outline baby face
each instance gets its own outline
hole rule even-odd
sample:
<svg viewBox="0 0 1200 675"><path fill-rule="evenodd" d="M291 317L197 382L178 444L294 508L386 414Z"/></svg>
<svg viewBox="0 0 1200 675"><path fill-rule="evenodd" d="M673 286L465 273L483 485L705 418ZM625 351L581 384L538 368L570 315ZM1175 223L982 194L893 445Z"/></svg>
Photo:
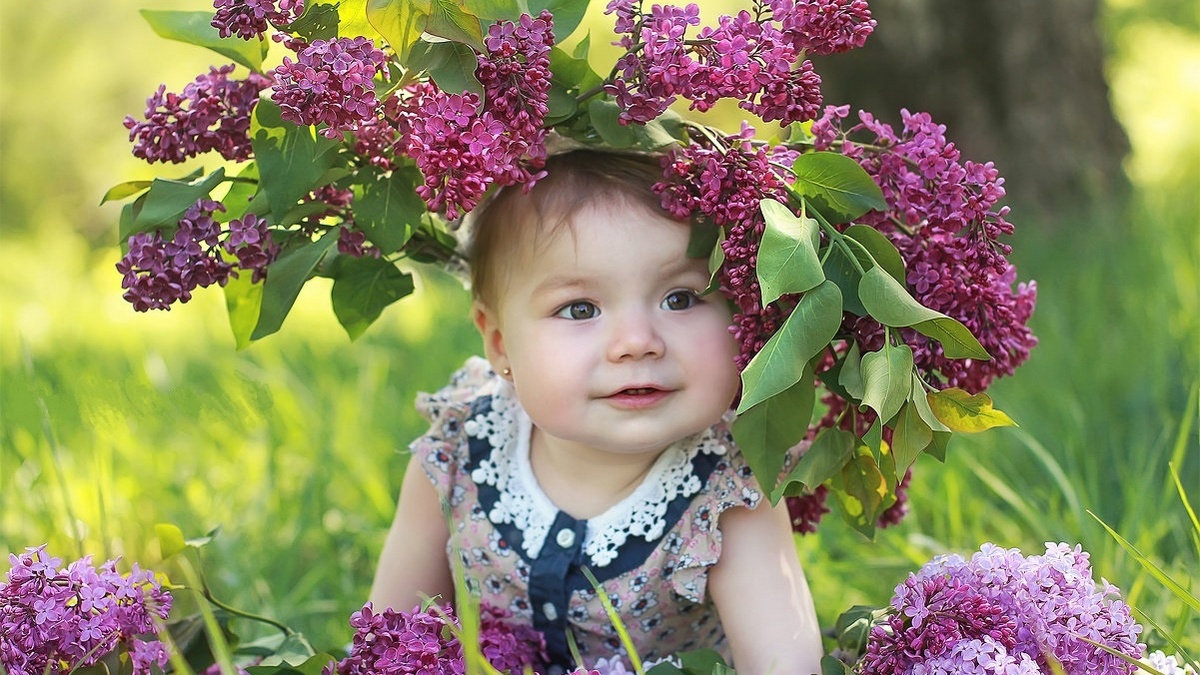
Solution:
<svg viewBox="0 0 1200 675"><path fill-rule="evenodd" d="M710 280L706 260L686 257L688 226L618 198L585 206L574 214L569 224L535 247L527 246L512 260L496 306L481 323L488 354L498 371L508 367L519 399L538 429L549 441L616 453L653 452L713 424L729 407L740 382L734 359L737 347L728 330L732 317L721 295L699 296Z"/></svg>

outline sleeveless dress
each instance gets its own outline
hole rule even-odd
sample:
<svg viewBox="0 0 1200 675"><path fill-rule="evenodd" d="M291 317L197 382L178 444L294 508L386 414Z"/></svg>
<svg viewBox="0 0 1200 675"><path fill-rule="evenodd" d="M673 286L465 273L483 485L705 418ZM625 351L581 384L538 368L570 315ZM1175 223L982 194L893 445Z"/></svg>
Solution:
<svg viewBox="0 0 1200 675"><path fill-rule="evenodd" d="M729 658L725 637L713 603L706 593L707 573L721 555L721 534L717 526L720 514L733 506L757 507L763 495L729 433L730 417L665 449L635 492L597 517L580 521L557 509L538 486L529 461L530 420L518 402L511 384L494 373L486 360L473 356L442 391L418 396L417 409L431 422L429 432L409 445L414 457L432 482L449 512L451 536L447 546L448 559L460 565L468 582L481 593L483 603L507 609L543 633L554 672L594 663L598 658L624 654L620 639L584 569L591 571L611 601L642 659L652 660L690 649L712 648ZM572 664L567 634L569 630L585 664Z"/></svg>

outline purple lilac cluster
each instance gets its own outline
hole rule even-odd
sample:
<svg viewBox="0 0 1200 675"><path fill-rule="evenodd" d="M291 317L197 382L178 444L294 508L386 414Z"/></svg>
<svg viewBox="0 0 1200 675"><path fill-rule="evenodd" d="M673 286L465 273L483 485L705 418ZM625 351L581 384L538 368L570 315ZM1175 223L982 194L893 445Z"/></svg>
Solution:
<svg viewBox="0 0 1200 675"><path fill-rule="evenodd" d="M227 231L212 216L218 211L224 211L224 204L209 200L200 200L187 209L170 238L164 237L161 231L143 232L132 235L128 241L128 252L115 266L123 276L122 288L126 289L123 297L132 304L135 310L168 309L175 302L187 303L193 290L215 284L224 286L238 268L251 271L256 282L264 278L269 265L278 255L280 248L273 240L265 220L252 214L229 221ZM228 261L224 254L232 255L237 262Z"/></svg>
<svg viewBox="0 0 1200 675"><path fill-rule="evenodd" d="M168 618L173 598L161 586L151 571L141 569L135 564L128 574L118 573L114 559L95 567L89 555L61 568L62 560L48 555L45 546L27 549L24 554L10 554L11 568L0 591L0 669L14 675L54 675L93 665L116 650L127 652L134 675L148 674L165 666L169 655L164 645L156 639L159 621Z"/></svg>
<svg viewBox="0 0 1200 675"><path fill-rule="evenodd" d="M270 97L280 108L283 119L302 125L327 125L320 133L327 138L340 139L359 124L375 118L379 104L372 79L385 70L386 56L368 37L327 39L307 44L301 43L295 62L288 56L273 72L275 83Z"/></svg>
<svg viewBox="0 0 1200 675"><path fill-rule="evenodd" d="M537 18L524 13L517 22L501 21L490 26L485 42L487 53L478 55L476 75L484 87L484 98L472 93L448 94L440 91L416 90L409 100L408 112L397 114L406 128L399 129L405 153L414 159L425 180L416 190L432 211L444 213L451 220L474 208L490 185L531 185L544 174L539 170L546 158L544 121L547 113L550 82L550 51L554 43L552 15L544 10Z"/></svg>
<svg viewBox="0 0 1200 675"><path fill-rule="evenodd" d="M1102 580L1099 585L1092 579L1088 553L1064 544L1047 544L1045 555L1025 557L1019 551L986 544L968 560L954 555L936 557L898 586L890 605L893 611L886 624L872 628L865 653L855 671L874 675L995 674L1051 674L1051 658L1068 675L1110 675L1134 673L1136 667L1085 640L1092 640L1133 659L1141 658L1146 647L1136 641L1141 628L1132 618L1117 589Z"/></svg>
<svg viewBox="0 0 1200 675"><path fill-rule="evenodd" d="M221 38L236 36L246 40L261 38L271 26L281 27L291 23L300 17L304 11L304 4L302 0L214 0L215 16L210 25L217 28Z"/></svg>
<svg viewBox="0 0 1200 675"><path fill-rule="evenodd" d="M249 135L250 117L260 93L270 85L270 79L258 73L252 73L244 80L232 80L228 77L235 67L231 64L219 68L211 66L209 73L200 75L179 94L167 92L164 84L148 99L143 122L126 115L124 125L129 131L129 140L134 143L133 154L151 163L158 162L179 163L202 153L217 150L224 159L240 161L250 158L251 150Z"/></svg>
<svg viewBox="0 0 1200 675"><path fill-rule="evenodd" d="M813 126L817 150L839 145L843 153L856 159L881 187L890 208L887 212L871 212L860 220L887 235L897 247L906 263L909 287L920 304L959 320L974 334L993 358L988 361L946 358L939 344L907 328L900 333L913 350L916 367L923 373L938 373L944 386L961 387L973 393L985 390L995 378L1012 374L1026 360L1037 340L1027 325L1036 303L1036 283L1016 283L1016 268L1006 259L1011 247L998 240L1013 231L1007 219L1008 207L997 206L1005 194L1002 179L993 165L962 160L959 150L946 138L944 125L936 124L927 113L902 112L903 127L899 132L865 112L859 112L860 123L844 131L839 128L850 109L830 106ZM883 342L883 327L868 317L859 318L849 327L865 350L877 349ZM846 139L865 131L870 149Z"/></svg>
<svg viewBox="0 0 1200 675"><path fill-rule="evenodd" d="M684 7L654 4L649 13L643 13L641 0L611 0L605 12L616 16L617 44L627 51L616 63L618 77L604 87L620 105L622 123L645 123L659 116L680 96L691 101L692 109L705 111L723 97L738 100L740 106L766 120L788 124L813 119L821 111L820 79L806 53L825 54L861 46L876 26L864 0L777 0L756 5L755 14L748 11L719 17L717 26L706 26L689 39L688 30L700 24L699 7L693 3Z"/></svg>
<svg viewBox="0 0 1200 675"><path fill-rule="evenodd" d="M447 605L437 612L415 608L410 612L397 612L389 609L377 614L369 603L350 617L350 624L355 631L349 654L346 658L325 668L322 675L462 675L466 669L462 646L452 630L458 625L451 606ZM479 644L483 654L495 669L516 673L541 666L545 660L545 643L542 636L530 626L509 621L511 614L505 610L484 605L481 609Z"/></svg>

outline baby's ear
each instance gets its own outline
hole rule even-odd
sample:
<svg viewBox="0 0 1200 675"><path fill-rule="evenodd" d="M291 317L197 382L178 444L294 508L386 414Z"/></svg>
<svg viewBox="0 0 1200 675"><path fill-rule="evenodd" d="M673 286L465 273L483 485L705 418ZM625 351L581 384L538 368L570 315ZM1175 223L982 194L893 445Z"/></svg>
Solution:
<svg viewBox="0 0 1200 675"><path fill-rule="evenodd" d="M511 372L503 337L497 315L494 311L479 301L473 303L472 312L473 322L479 331L482 339L485 355L496 373Z"/></svg>

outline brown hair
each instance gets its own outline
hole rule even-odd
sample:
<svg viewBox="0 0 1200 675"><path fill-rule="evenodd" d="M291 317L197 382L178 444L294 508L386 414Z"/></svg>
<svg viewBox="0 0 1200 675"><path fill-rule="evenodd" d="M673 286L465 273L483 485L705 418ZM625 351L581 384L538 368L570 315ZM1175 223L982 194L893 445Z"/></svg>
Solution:
<svg viewBox="0 0 1200 675"><path fill-rule="evenodd" d="M662 180L662 169L658 156L641 153L581 149L551 156L545 164L546 175L528 192L517 186L504 187L472 214L471 236L467 251L471 272L472 295L488 307L496 307L497 293L508 270L500 261L509 257L519 246L559 232L582 207L608 199L625 199L630 206L639 206L663 215L660 197L652 191L652 184Z"/></svg>

